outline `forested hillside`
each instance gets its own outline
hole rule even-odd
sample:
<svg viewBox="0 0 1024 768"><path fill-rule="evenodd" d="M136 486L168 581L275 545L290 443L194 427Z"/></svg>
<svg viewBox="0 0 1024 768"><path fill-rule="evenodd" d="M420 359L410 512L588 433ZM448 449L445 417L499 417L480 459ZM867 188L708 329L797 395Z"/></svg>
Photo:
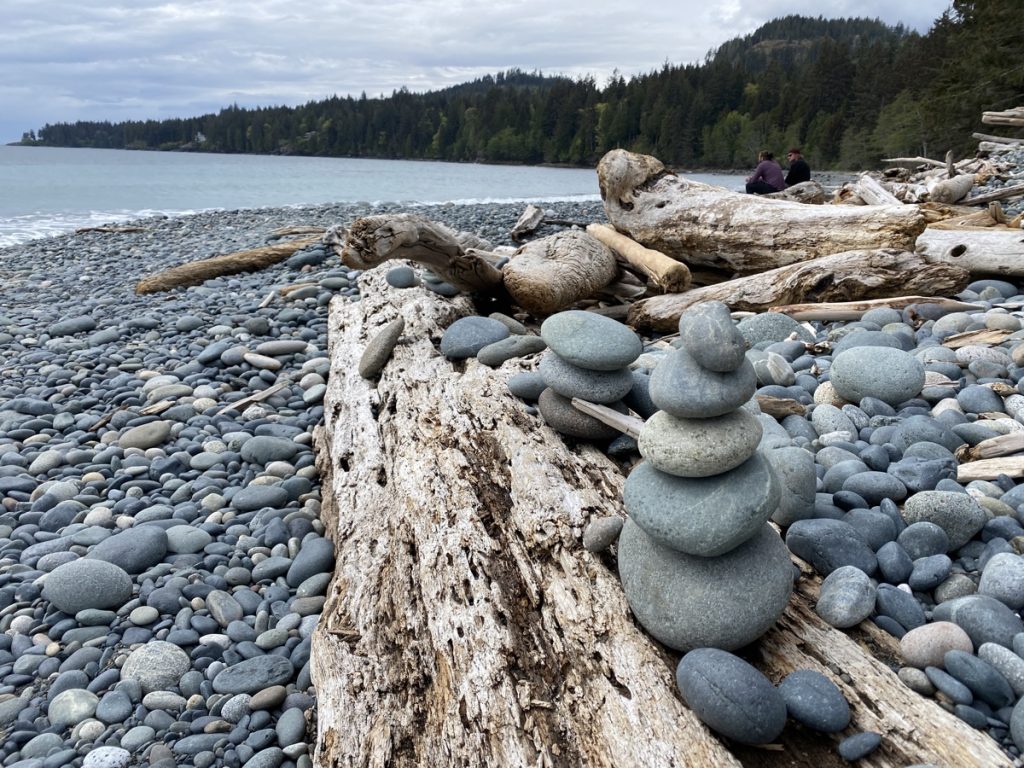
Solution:
<svg viewBox="0 0 1024 768"><path fill-rule="evenodd" d="M24 143L58 146L292 154L469 161L593 165L607 150L620 147L657 156L666 163L682 167L743 168L753 164L758 148L769 148L781 155L788 146L801 145L814 167L858 168L874 166L884 156L970 152L982 109L1006 109L1024 101L1024 62L1019 54L1020 0L956 0L925 36L865 19L830 20L793 16L772 20L750 35L727 42L698 65L664 65L660 70L629 78L617 76L600 85L593 78L569 79L513 70L440 91L413 94L404 89L385 97L333 97L298 107L226 108L214 115L159 121L57 123L25 134Z"/></svg>

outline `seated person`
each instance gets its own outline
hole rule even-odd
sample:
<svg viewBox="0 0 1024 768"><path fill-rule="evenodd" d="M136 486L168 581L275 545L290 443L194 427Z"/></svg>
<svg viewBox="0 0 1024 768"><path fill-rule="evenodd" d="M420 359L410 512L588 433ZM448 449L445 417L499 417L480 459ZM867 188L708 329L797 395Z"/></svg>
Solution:
<svg viewBox="0 0 1024 768"><path fill-rule="evenodd" d="M759 162L753 174L746 179L746 192L753 194L768 194L781 191L786 187L781 168L774 160L771 152L762 149L758 156Z"/></svg>
<svg viewBox="0 0 1024 768"><path fill-rule="evenodd" d="M790 165L788 173L785 178L786 187L790 187L810 180L811 174L808 163L802 157L802 153L800 148L792 148L788 150L787 157Z"/></svg>

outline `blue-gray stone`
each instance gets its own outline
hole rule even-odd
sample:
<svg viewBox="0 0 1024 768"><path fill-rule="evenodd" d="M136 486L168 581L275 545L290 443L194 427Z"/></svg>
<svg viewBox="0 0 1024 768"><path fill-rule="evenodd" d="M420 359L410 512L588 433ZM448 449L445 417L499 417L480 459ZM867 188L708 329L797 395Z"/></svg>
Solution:
<svg viewBox="0 0 1024 768"><path fill-rule="evenodd" d="M482 348L477 354L477 358L480 363L491 367L498 367L508 360L533 354L543 351L547 346L543 339L539 336L515 334Z"/></svg>
<svg viewBox="0 0 1024 768"><path fill-rule="evenodd" d="M618 566L626 598L636 618L651 635L668 646L683 651L701 647L713 647L732 650L752 642L770 628L782 613L792 591L793 571L787 550L771 526L765 523L760 533L733 550L715 558L704 558L672 550L651 538L630 519L623 526L618 545Z"/></svg>
<svg viewBox="0 0 1024 768"><path fill-rule="evenodd" d="M897 348L872 346L863 346L848 349L835 356L829 371L829 377L837 394L848 401L857 402L866 397L872 397L892 405L900 404L916 396L924 385L924 366L912 355Z"/></svg>
<svg viewBox="0 0 1024 768"><path fill-rule="evenodd" d="M842 520L857 530L871 549L876 552L884 545L896 539L896 524L889 516L882 512L874 509L854 508L845 514Z"/></svg>
<svg viewBox="0 0 1024 768"><path fill-rule="evenodd" d="M723 303L716 301L708 301L697 305L682 313L679 320L679 332L682 343L697 364L708 370L722 373L736 370L745 361L746 341L731 318L729 308Z"/></svg>
<svg viewBox="0 0 1024 768"><path fill-rule="evenodd" d="M967 686L941 668L930 666L926 666L924 671L930 682L940 691L955 703L959 704L968 705L972 703L974 699L972 692Z"/></svg>
<svg viewBox="0 0 1024 768"><path fill-rule="evenodd" d="M952 566L952 560L945 554L937 554L915 560L913 570L908 580L909 585L914 592L929 592L943 582L949 576Z"/></svg>
<svg viewBox="0 0 1024 768"><path fill-rule="evenodd" d="M927 490L934 490L940 481L944 479L955 479L957 462L952 456L932 459L916 456L906 456L899 461L893 462L888 465L886 472L902 483L907 490L911 493Z"/></svg>
<svg viewBox="0 0 1024 768"><path fill-rule="evenodd" d="M275 726L278 744L283 748L304 741L306 733L306 723L303 711L297 708L291 708L282 713Z"/></svg>
<svg viewBox="0 0 1024 768"><path fill-rule="evenodd" d="M780 526L787 527L798 520L811 518L814 514L814 507L816 495L816 479L814 457L808 450L794 446L786 446L763 451L762 455L768 460L780 482L780 498L778 504L770 519Z"/></svg>
<svg viewBox="0 0 1024 768"><path fill-rule="evenodd" d="M876 592L876 609L880 615L888 616L899 623L903 627L908 630L923 626L926 622L924 610L916 599L910 594L889 584L880 584Z"/></svg>
<svg viewBox="0 0 1024 768"><path fill-rule="evenodd" d="M69 615L73 615L86 608L119 608L131 597L132 589L131 577L125 570L111 563L83 558L59 566L47 575L42 595L58 609Z"/></svg>
<svg viewBox="0 0 1024 768"><path fill-rule="evenodd" d="M537 401L544 390L547 386L543 378L539 373L533 372L518 373L510 377L507 383L510 392L515 396L528 401L533 402Z"/></svg>
<svg viewBox="0 0 1024 768"><path fill-rule="evenodd" d="M257 510L265 507L278 508L286 506L289 501L289 493L279 485L266 485L252 484L234 493L231 499L231 505L234 509L244 512Z"/></svg>
<svg viewBox="0 0 1024 768"><path fill-rule="evenodd" d="M904 484L894 476L885 472L873 471L866 471L849 477L842 483L842 489L856 493L871 505L876 505L886 498L899 502L906 498L907 490Z"/></svg>
<svg viewBox="0 0 1024 768"><path fill-rule="evenodd" d="M761 454L757 453L737 468L723 475L699 478L684 478L661 472L647 461L637 465L626 479L623 494L624 504L634 522L659 543L684 553L712 557L728 552L759 533L774 510L780 495L779 485L770 466Z"/></svg>
<svg viewBox="0 0 1024 768"><path fill-rule="evenodd" d="M124 722L131 714L134 708L131 700L126 693L120 690L113 690L104 694L100 700L95 711L95 717L105 723L112 724Z"/></svg>
<svg viewBox="0 0 1024 768"><path fill-rule="evenodd" d="M405 321L403 317L399 316L386 324L373 335L365 347L358 364L358 372L362 378L371 379L379 375L389 360L400 339L405 327Z"/></svg>
<svg viewBox="0 0 1024 768"><path fill-rule="evenodd" d="M897 535L897 543L906 553L912 562L923 557L928 557L950 551L949 538L944 529L931 522L924 521L912 523Z"/></svg>
<svg viewBox="0 0 1024 768"><path fill-rule="evenodd" d="M819 616L833 627L844 628L855 626L873 613L876 602L876 589L867 575L855 566L841 566L830 573L822 581L815 609Z"/></svg>
<svg viewBox="0 0 1024 768"><path fill-rule="evenodd" d="M642 353L642 343L639 337L627 326L613 319L582 310L570 310L551 315L541 325L541 336L551 350L568 363L586 369L602 371L614 371L627 367Z"/></svg>
<svg viewBox="0 0 1024 768"><path fill-rule="evenodd" d="M649 419L658 409L650 397L650 373L642 370L630 370L633 378L633 385L628 394L623 398L623 402L643 419Z"/></svg>
<svg viewBox="0 0 1024 768"><path fill-rule="evenodd" d="M230 694L247 693L252 694L275 685L284 685L292 680L295 670L294 666L289 659L274 655L265 655L246 659L219 672L213 680L213 690L218 693Z"/></svg>
<svg viewBox="0 0 1024 768"><path fill-rule="evenodd" d="M558 394L568 398L578 398L597 403L610 403L620 400L629 392L633 385L633 377L628 368L611 371L605 370L591 370L576 366L564 360L551 351L542 356L538 370L547 385Z"/></svg>
<svg viewBox="0 0 1024 768"><path fill-rule="evenodd" d="M319 574L332 572L334 567L334 544L328 539L320 536L307 539L303 542L287 573L286 580L289 586L294 588L310 577Z"/></svg>
<svg viewBox="0 0 1024 768"><path fill-rule="evenodd" d="M50 336L54 337L72 335L83 332L95 330L97 326L96 322L90 315L84 315L65 319L52 324L46 329Z"/></svg>
<svg viewBox="0 0 1024 768"><path fill-rule="evenodd" d="M723 415L737 409L750 399L756 390L756 376L749 360L745 360L737 370L726 373L719 373L705 369L698 365L685 349L680 348L664 356L658 364L651 376L649 393L652 401L661 409L679 418L706 418Z"/></svg>
<svg viewBox="0 0 1024 768"><path fill-rule="evenodd" d="M451 360L457 360L475 357L479 351L485 347L508 337L510 333L509 328L497 320L476 316L466 316L458 319L447 328L442 336L440 347L441 354Z"/></svg>
<svg viewBox="0 0 1024 768"><path fill-rule="evenodd" d="M699 718L712 729L733 740L746 744L760 744L772 742L780 735L785 725L787 712L786 704L779 692L761 672L745 661L726 651L713 648L699 648L686 654L677 667L676 680L684 700Z"/></svg>
<svg viewBox="0 0 1024 768"><path fill-rule="evenodd" d="M799 669L789 674L779 683L778 690L785 703L789 716L813 730L826 733L836 733L845 729L850 724L851 714L849 704L838 687L821 673L807 669Z"/></svg>
<svg viewBox="0 0 1024 768"><path fill-rule="evenodd" d="M1004 400L992 388L979 385L968 385L956 393L956 399L964 412L978 414L990 412L999 413L1005 413Z"/></svg>
<svg viewBox="0 0 1024 768"><path fill-rule="evenodd" d="M849 349L861 347L883 347L899 349L903 349L900 339L892 334L874 330L858 329L845 335L832 350L833 359Z"/></svg>
<svg viewBox="0 0 1024 768"><path fill-rule="evenodd" d="M984 566L978 586L978 593L996 598L1013 609L1018 610L1024 607L1024 559L1015 553L1005 552L993 555Z"/></svg>
<svg viewBox="0 0 1024 768"><path fill-rule="evenodd" d="M796 521L789 528L786 534L786 544L793 553L810 563L818 573L826 576L837 568L846 565L851 565L872 576L878 566L874 553L855 528L840 520L816 518Z"/></svg>
<svg viewBox="0 0 1024 768"><path fill-rule="evenodd" d="M742 319L736 326L745 339L748 345L753 346L763 342L778 342L786 340L791 334L796 333L800 340L808 342L814 342L814 337L804 326L789 316L781 313L765 312Z"/></svg>
<svg viewBox="0 0 1024 768"><path fill-rule="evenodd" d="M420 282L415 270L407 266L399 266L388 270L385 276L386 282L393 287L402 289L414 287Z"/></svg>
<svg viewBox="0 0 1024 768"><path fill-rule="evenodd" d="M941 603L934 608L932 621L951 621L957 624L968 634L976 649L985 643L992 642L1007 648L1014 648L1014 636L1024 631L1024 623L1014 611L1004 604L993 598L981 595L970 595Z"/></svg>
<svg viewBox="0 0 1024 768"><path fill-rule="evenodd" d="M1017 699L1007 679L990 664L974 655L961 650L950 650L944 654L944 665L947 672L968 687L974 695L995 709L1013 705Z"/></svg>
<svg viewBox="0 0 1024 768"><path fill-rule="evenodd" d="M881 735L875 732L862 732L850 736L841 741L837 748L838 754L845 760L852 763L865 757L875 751L881 745Z"/></svg>
<svg viewBox="0 0 1024 768"><path fill-rule="evenodd" d="M105 539L94 546L87 556L91 559L100 560L114 564L133 575L142 573L163 560L168 551L167 533L157 525L147 524L128 528Z"/></svg>
<svg viewBox="0 0 1024 768"><path fill-rule="evenodd" d="M546 424L559 433L572 437L590 440L603 440L615 438L620 434L618 430L575 408L569 399L546 387L538 399L538 408ZM627 409L622 402L605 404L621 413L626 413Z"/></svg>
<svg viewBox="0 0 1024 768"><path fill-rule="evenodd" d="M268 435L258 435L245 440L241 447L240 454L242 459L252 463L264 465L274 461L288 461L294 458L302 447L290 439Z"/></svg>
<svg viewBox="0 0 1024 768"><path fill-rule="evenodd" d="M928 415L911 415L898 424L892 436L891 442L899 451L906 453L908 448L915 443L926 442L935 443L945 448L950 452L954 452L966 442Z"/></svg>

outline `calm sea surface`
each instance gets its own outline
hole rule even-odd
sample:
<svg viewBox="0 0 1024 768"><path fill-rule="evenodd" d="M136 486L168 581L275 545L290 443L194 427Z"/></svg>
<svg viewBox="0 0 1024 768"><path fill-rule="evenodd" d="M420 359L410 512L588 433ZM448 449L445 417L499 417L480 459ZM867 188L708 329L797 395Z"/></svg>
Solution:
<svg viewBox="0 0 1024 768"><path fill-rule="evenodd" d="M271 207L339 202L383 202L462 203L508 201L553 202L563 200L599 200L596 174L593 170L389 160L174 153L8 146L0 146L0 247L89 226L129 220L151 215L181 215L206 210ZM695 174L690 177L733 188L743 185L741 176Z"/></svg>

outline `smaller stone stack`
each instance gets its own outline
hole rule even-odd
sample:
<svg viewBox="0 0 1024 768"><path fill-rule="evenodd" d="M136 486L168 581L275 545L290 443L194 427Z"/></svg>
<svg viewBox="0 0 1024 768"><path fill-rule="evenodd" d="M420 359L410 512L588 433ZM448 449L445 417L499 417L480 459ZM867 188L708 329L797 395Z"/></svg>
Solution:
<svg viewBox="0 0 1024 768"><path fill-rule="evenodd" d="M645 460L631 472L625 484L624 502L630 516L620 535L618 553L619 569L626 597L637 619L656 639L680 651L707 646L731 651L753 641L770 628L785 608L792 590L793 572L786 546L767 522L780 502L781 488L772 466L757 449L763 430L757 417L743 407L756 391L756 375L745 354L745 343L724 304L709 301L690 310L680 318L681 346L659 363L650 379L650 397L659 410L646 423L637 442Z"/></svg>
<svg viewBox="0 0 1024 768"><path fill-rule="evenodd" d="M574 408L571 403L573 397L608 406L623 413L628 411L622 400L632 388L634 379L629 367L642 352L642 341L632 330L617 321L591 312L571 310L549 316L541 326L541 336L548 348L539 365L539 372L547 387L539 396L538 407L547 424L560 433L573 437L597 440L614 438L619 434L617 430Z"/></svg>

